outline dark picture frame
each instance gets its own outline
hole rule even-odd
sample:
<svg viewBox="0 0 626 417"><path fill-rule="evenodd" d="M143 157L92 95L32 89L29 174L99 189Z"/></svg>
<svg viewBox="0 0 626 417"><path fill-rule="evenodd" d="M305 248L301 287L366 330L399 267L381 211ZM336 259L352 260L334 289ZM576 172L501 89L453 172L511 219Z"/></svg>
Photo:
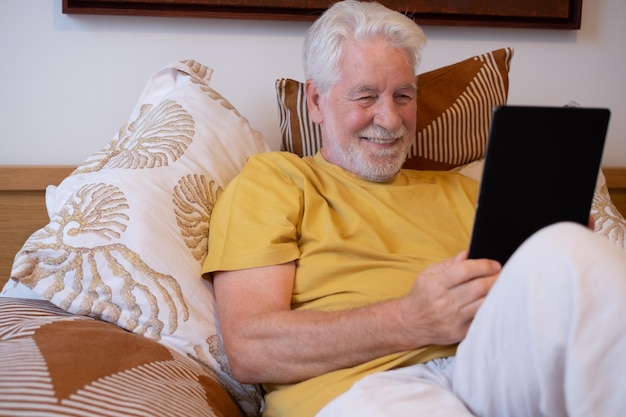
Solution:
<svg viewBox="0 0 626 417"><path fill-rule="evenodd" d="M582 0L501 0L497 1L483 0L379 0L382 4L405 13L423 25L512 27L566 29L571 30L580 29L581 22ZM63 0L63 14L90 14L113 15L192 17L312 21L334 1L312 0Z"/></svg>

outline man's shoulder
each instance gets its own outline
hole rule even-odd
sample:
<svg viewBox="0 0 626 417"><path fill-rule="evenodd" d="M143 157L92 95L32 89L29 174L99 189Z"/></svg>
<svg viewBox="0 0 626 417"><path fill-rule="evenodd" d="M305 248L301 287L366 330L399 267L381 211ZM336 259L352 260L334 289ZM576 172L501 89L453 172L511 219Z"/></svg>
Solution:
<svg viewBox="0 0 626 417"><path fill-rule="evenodd" d="M272 151L268 152L263 152L254 154L249 157L248 162L253 162L281 164L299 164L302 162L303 158L293 153L285 151Z"/></svg>
<svg viewBox="0 0 626 417"><path fill-rule="evenodd" d="M402 169L402 172L406 177L420 179L425 179L432 178L430 179L451 180L457 180L465 178L469 178L455 170L424 170Z"/></svg>
<svg viewBox="0 0 626 417"><path fill-rule="evenodd" d="M447 187L460 188L468 190L473 190L478 188L479 180L457 170L435 171L407 170L403 169L402 172L407 177L409 182L421 183L426 182L434 184L437 184L442 187Z"/></svg>
<svg viewBox="0 0 626 417"><path fill-rule="evenodd" d="M299 158L299 156L290 152L284 151L271 150L271 151L262 152L256 153L250 156L250 159L270 159L285 158L289 158L294 157Z"/></svg>
<svg viewBox="0 0 626 417"><path fill-rule="evenodd" d="M254 171L263 170L268 171L287 172L296 173L310 170L312 158L299 156L290 152L282 151L272 151L270 152L259 153L250 156L246 164L246 169Z"/></svg>

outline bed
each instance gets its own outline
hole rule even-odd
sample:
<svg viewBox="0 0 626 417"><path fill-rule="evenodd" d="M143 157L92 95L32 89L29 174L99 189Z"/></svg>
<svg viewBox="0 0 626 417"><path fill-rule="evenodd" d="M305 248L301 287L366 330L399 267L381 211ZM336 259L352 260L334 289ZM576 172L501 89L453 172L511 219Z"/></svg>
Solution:
<svg viewBox="0 0 626 417"><path fill-rule="evenodd" d="M223 349L211 286L199 273L206 253L210 214L215 200L251 154L270 150L267 142L229 102L209 85L212 69L191 59L167 65L151 76L130 117L115 136L78 166L0 166L0 285L6 288L0 300L0 415L130 415L259 416L264 402L260 386L242 384L232 378ZM482 159L492 106L505 103L508 91L508 75L513 49L503 48L419 75L418 136L405 167L413 169L454 169L473 176ZM302 82L280 78L275 85L283 149L302 156L313 154L319 146L319 128L307 120ZM597 231L625 250L626 214L626 167L604 167L599 178L593 209ZM467 118L481 121L472 125L478 131L460 135L457 129L449 129L433 149L434 124L460 122ZM457 109L459 98L474 104ZM467 88L471 83L487 90Z"/></svg>

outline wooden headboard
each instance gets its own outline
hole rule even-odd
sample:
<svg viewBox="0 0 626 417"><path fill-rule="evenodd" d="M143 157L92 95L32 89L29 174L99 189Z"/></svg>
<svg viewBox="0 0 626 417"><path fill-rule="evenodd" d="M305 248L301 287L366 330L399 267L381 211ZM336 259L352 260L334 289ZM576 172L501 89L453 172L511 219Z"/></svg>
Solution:
<svg viewBox="0 0 626 417"><path fill-rule="evenodd" d="M45 205L45 189L50 184L57 185L76 168L69 166L15 166L0 166L0 232L2 236L0 240L0 286L4 286L9 277L14 257L25 241L32 233L48 223L48 217Z"/></svg>
<svg viewBox="0 0 626 417"><path fill-rule="evenodd" d="M76 168L72 166L0 166L0 231L2 235L0 241L0 289L9 277L14 257L25 241L32 233L47 224L48 218L45 206L45 189L50 184L57 185ZM626 214L626 167L619 168L603 168L612 199L622 214Z"/></svg>

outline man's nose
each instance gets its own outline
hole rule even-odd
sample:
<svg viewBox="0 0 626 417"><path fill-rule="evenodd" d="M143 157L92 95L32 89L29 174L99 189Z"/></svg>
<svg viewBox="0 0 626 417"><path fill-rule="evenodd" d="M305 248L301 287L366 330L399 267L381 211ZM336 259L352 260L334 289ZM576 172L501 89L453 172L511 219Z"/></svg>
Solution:
<svg viewBox="0 0 626 417"><path fill-rule="evenodd" d="M381 99L376 109L376 113L373 120L375 124L384 128L390 131L395 131L403 125L403 121L396 103L391 99Z"/></svg>

